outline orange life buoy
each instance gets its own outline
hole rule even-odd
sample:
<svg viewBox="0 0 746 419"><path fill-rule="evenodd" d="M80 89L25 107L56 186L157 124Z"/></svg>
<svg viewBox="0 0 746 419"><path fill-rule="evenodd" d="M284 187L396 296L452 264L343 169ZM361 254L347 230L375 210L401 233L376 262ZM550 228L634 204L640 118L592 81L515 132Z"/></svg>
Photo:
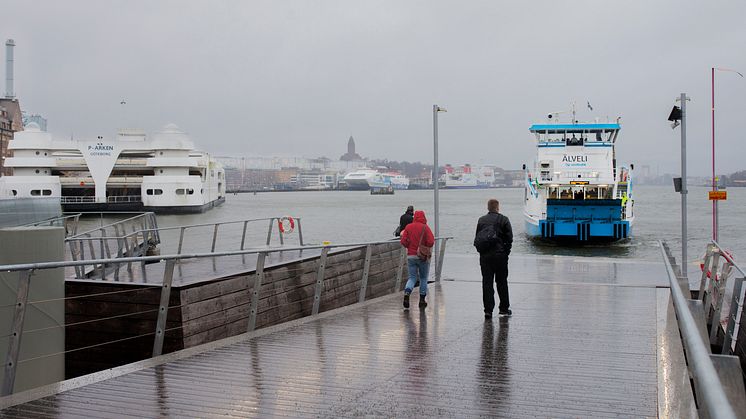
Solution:
<svg viewBox="0 0 746 419"><path fill-rule="evenodd" d="M294 230L295 223L293 218L289 216L286 216L279 219L278 220L278 227L280 232L284 234L289 234L293 232Z"/></svg>

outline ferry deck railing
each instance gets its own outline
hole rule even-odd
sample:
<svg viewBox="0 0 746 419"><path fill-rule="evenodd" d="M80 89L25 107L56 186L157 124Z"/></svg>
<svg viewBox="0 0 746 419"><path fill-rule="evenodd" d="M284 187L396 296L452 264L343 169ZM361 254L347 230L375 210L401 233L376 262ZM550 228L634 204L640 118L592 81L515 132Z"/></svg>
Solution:
<svg viewBox="0 0 746 419"><path fill-rule="evenodd" d="M95 196L63 196L59 198L61 204L93 204L100 203ZM105 202L106 203L137 203L142 202L142 195L123 195L121 196L107 196Z"/></svg>
<svg viewBox="0 0 746 419"><path fill-rule="evenodd" d="M740 365L737 357L711 354L711 350L705 341L695 314L699 306L692 301L682 288L681 277L677 274L670 251L665 243L659 241L662 256L669 281L672 300L686 355L687 365L693 380L693 387L699 409L709 418L714 419L737 418L736 412L730 401L735 397L743 399L743 394L736 394L744 388L726 388L721 381L720 373L716 367L716 363L722 365L729 362L731 367L736 366L740 373ZM693 314L692 307L696 308ZM688 283L686 286L688 295Z"/></svg>
<svg viewBox="0 0 746 419"><path fill-rule="evenodd" d="M265 262L269 254L277 252L320 250L316 274L312 309L310 315L319 314L321 298L324 288L324 278L329 252L335 249L351 249L363 247L366 249L360 288L354 292L358 297L358 302L365 302L368 278L371 273L372 251L374 245L397 243L393 240L275 248L258 248L219 252L97 259L93 260L47 262L4 265L0 265L0 272L17 272L19 280L17 288L10 334L5 337L9 338L4 367L4 376L0 392L0 396L13 394L17 366L22 363L48 357L61 355L74 351L91 348L125 340L153 335L152 357L162 355L165 332L174 328L166 328L169 309L178 308L169 305L174 268L178 262L189 259L202 259L257 254L255 279L251 288L250 307L247 332L255 330L262 282L264 278ZM164 270L161 285L159 308L151 311L157 312L156 328L151 332L136 336L46 355L37 356L30 359L19 360L21 343L24 333L31 333L49 329L45 328L24 331L24 321L28 305L45 303L82 297L78 295L54 300L29 301L29 289L35 271L59 268L78 267L88 265L122 264L131 262L140 263L164 262ZM442 266L447 241L453 237L435 237L436 241L440 244L433 276L435 282L440 282ZM393 289L399 290L407 257L407 249L402 247L398 255L393 256L392 260L398 260L398 268ZM101 321L133 315L142 315L143 311L93 320ZM50 328L65 328L79 323L57 325ZM99 296L106 294L99 292L91 295ZM110 294L119 293L123 291L114 291Z"/></svg>

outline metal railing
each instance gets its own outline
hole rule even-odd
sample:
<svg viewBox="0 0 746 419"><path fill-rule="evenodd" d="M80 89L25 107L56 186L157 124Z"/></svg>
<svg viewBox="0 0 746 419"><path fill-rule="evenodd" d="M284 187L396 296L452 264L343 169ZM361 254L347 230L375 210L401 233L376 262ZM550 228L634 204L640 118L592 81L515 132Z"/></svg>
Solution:
<svg viewBox="0 0 746 419"><path fill-rule="evenodd" d="M729 400L714 364L710 349L703 340L697 323L688 303L689 299L682 290L679 278L672 263L673 258L666 244L659 241L661 251L670 285L670 289L674 307L686 354L688 368L692 376L697 403L709 418L715 419L726 418L737 418L735 411Z"/></svg>
<svg viewBox="0 0 746 419"><path fill-rule="evenodd" d="M204 253L98 259L92 260L66 261L0 265L1 272L18 272L19 279L10 334L6 336L9 340L4 368L5 374L0 391L0 395L5 396L13 393L17 366L21 363L127 340L153 336L153 347L151 356L162 355L165 333L184 326L167 328L168 311L181 306L169 306L175 264L186 259L202 259L256 254L257 258L253 283L251 287L250 304L247 332L255 330L258 311L261 287L265 277L267 255L277 252L320 250L320 255L307 258L318 258L314 291L312 307L309 315L319 314L322 293L324 289L325 271L330 268L327 263L330 251L347 249L366 248L360 288L336 298L347 297L356 293L358 302L365 302L369 276L378 274L371 271L371 264L383 261L375 258L372 254L374 245L397 244L394 240L275 248L266 248ZM86 297L78 295L56 299L29 302L29 289L35 271L58 268L79 267L87 265L100 265L134 263L164 262L164 268L158 308L135 313L121 314L105 318L26 331L23 327L27 306L34 304L54 302ZM132 315L140 315L150 312L157 313L156 327L152 332L52 354L37 356L31 359L19 360L20 346L24 332L29 333L50 329L54 327L68 327L90 322L117 319ZM394 290L400 290L407 254L406 248L402 248L386 261L398 261L395 281L392 285ZM436 282L440 281L443 258L447 241L452 237L439 237L435 239L440 243L439 257L433 277ZM92 294L96 296L142 291L137 288L129 288L125 290ZM348 261L337 264L341 266L350 266ZM298 301L285 304L298 304ZM222 308L227 311L233 307Z"/></svg>
<svg viewBox="0 0 746 419"><path fill-rule="evenodd" d="M93 204L101 202L94 196L63 196L59 198L61 204L82 204L89 203ZM142 202L142 195L125 195L123 196L107 196L105 202L106 203L137 203Z"/></svg>
<svg viewBox="0 0 746 419"><path fill-rule="evenodd" d="M708 324L712 324L710 332L710 344L717 345L719 341L718 337L724 316L727 320L723 330L722 354L729 354L735 345L738 337L734 336L739 311L744 307L743 284L746 279L746 273L736 264L731 255L716 242L713 241L707 245L697 297L703 301ZM723 316L724 303L730 290L731 296L727 314ZM735 270L739 275L733 279L732 289L728 289L728 281Z"/></svg>
<svg viewBox="0 0 746 419"><path fill-rule="evenodd" d="M65 237L69 237L77 234L78 227L80 218L82 214L80 213L75 213L46 219L26 224L22 227L39 226L62 226L65 230Z"/></svg>

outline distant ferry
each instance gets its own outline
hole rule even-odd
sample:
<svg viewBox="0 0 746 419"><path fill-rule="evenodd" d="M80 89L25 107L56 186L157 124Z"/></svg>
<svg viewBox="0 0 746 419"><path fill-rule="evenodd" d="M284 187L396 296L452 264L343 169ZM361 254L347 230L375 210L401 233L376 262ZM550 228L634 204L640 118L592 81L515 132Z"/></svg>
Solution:
<svg viewBox="0 0 746 419"><path fill-rule="evenodd" d="M22 131L15 134L15 139L8 144L14 155L6 159L6 166L13 168L13 175L0 178L0 199L37 198L59 198L64 211L151 211L171 213L202 212L225 201L225 175L222 166L207 153L194 151L194 145L186 134L171 124L148 138L140 130L121 130L114 140L100 138L91 141L77 140L53 140L51 134L40 130L33 122Z"/></svg>
<svg viewBox="0 0 746 419"><path fill-rule="evenodd" d="M634 207L632 174L633 164L628 168L617 165L615 145L620 128L619 123L578 123L573 119L573 123L566 124L556 123L534 124L529 129L537 140L537 159L532 169L525 166L524 216L527 235L553 241L584 243L589 242L609 242L631 237L634 218Z"/></svg>
<svg viewBox="0 0 746 419"><path fill-rule="evenodd" d="M355 190L368 190L375 186L392 186L393 189L409 189L409 179L405 176L401 174L393 172L381 172L374 169L363 168L355 171L351 172L344 176L343 180L346 184L348 189Z"/></svg>
<svg viewBox="0 0 746 419"><path fill-rule="evenodd" d="M457 168L452 167L449 163L445 167L445 173L439 178L439 187L447 189L474 189L489 188L494 181L494 174L490 170L489 174L493 177L490 180L486 175L481 177L477 174L473 173L471 166L467 164Z"/></svg>

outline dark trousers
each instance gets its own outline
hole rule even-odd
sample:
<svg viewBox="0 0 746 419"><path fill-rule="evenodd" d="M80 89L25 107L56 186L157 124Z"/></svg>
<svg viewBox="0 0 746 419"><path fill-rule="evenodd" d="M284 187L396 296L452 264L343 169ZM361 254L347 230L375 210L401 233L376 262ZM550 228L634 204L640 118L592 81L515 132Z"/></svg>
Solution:
<svg viewBox="0 0 746 419"><path fill-rule="evenodd" d="M507 311L510 307L508 287L507 279L508 275L508 256L503 254L496 255L480 255L480 264L482 276L484 312L492 314L495 306L493 280L496 283L499 300L499 311Z"/></svg>

